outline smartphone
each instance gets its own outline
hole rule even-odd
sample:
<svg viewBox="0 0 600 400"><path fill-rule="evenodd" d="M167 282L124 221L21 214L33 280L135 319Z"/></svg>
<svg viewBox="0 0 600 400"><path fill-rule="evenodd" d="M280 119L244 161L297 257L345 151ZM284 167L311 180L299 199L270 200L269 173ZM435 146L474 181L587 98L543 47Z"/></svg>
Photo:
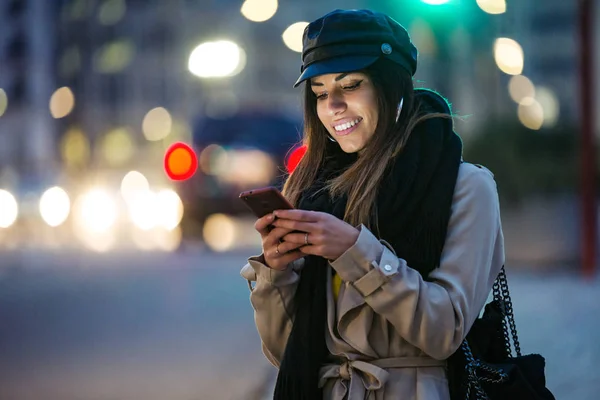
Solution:
<svg viewBox="0 0 600 400"><path fill-rule="evenodd" d="M256 217L260 218L276 210L287 209L292 209L294 208L278 189L274 187L266 187L242 192L239 196L250 209Z"/></svg>

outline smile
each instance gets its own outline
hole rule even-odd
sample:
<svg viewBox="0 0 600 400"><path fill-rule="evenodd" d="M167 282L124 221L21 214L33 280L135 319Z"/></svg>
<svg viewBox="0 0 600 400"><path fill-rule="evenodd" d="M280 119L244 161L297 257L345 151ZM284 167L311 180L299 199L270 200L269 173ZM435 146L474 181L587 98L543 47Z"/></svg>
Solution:
<svg viewBox="0 0 600 400"><path fill-rule="evenodd" d="M356 119L348 122L336 125L333 126L334 130L335 130L337 135L346 135L353 131L356 127L362 120L360 117Z"/></svg>

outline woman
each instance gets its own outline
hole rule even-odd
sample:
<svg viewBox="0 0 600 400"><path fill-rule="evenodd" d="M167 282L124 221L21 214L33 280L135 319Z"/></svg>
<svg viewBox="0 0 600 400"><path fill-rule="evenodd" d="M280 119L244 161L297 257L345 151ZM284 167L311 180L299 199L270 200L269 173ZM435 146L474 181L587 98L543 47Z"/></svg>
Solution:
<svg viewBox="0 0 600 400"><path fill-rule="evenodd" d="M250 258L241 275L255 284L250 296L265 355L279 370L275 391L275 399L413 399L424 400L449 399L449 393L445 360L456 351L481 310L505 259L496 185L489 170L462 161L462 141L453 131L448 102L432 91L413 89L412 78L416 69L417 52L403 27L387 16L365 10L335 11L311 23L304 32L302 73L295 86L304 83L306 154L284 185L284 193L297 209L277 211L258 220L255 225L262 238L263 255Z"/></svg>

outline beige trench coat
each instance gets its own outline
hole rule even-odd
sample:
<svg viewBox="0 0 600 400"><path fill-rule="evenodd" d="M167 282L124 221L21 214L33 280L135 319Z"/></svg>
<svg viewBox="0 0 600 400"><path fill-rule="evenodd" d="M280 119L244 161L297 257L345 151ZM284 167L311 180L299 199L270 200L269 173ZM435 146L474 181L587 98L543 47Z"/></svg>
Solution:
<svg viewBox="0 0 600 400"><path fill-rule="evenodd" d="M363 226L355 244L331 264L343 281L338 300L334 301L330 281L327 296L328 318L325 338L333 360L320 370L320 383L326 400L360 399L393 400L448 400L449 394L444 361L458 348L486 302L494 281L504 262L504 249L496 184L490 171L464 162L460 167L454 194L450 219L440 267L430 274L431 281L424 281L422 277ZM255 312L255 322L262 341L263 352L274 366L279 367L293 320L290 310L304 259L299 260L283 271L272 270L262 263L260 257L251 257L240 273L253 288L249 297Z"/></svg>

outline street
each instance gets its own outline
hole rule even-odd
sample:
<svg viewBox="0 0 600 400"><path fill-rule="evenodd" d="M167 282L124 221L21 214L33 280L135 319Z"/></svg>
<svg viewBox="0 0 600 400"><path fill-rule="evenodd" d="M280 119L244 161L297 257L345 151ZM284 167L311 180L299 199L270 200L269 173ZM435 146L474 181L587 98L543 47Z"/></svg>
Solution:
<svg viewBox="0 0 600 400"><path fill-rule="evenodd" d="M85 252L60 253L36 252L2 254L0 262L0 400L143 400L258 399L269 397L260 394L261 386L271 386L275 371L262 356L248 297L248 287L238 272L252 250L219 254L197 249L176 253L143 253L97 254ZM548 386L558 399L593 400L600 390L600 373L596 366L600 359L600 345L597 332L600 328L600 279L586 282L573 274L520 272L507 269L523 353L540 353L546 357Z"/></svg>

